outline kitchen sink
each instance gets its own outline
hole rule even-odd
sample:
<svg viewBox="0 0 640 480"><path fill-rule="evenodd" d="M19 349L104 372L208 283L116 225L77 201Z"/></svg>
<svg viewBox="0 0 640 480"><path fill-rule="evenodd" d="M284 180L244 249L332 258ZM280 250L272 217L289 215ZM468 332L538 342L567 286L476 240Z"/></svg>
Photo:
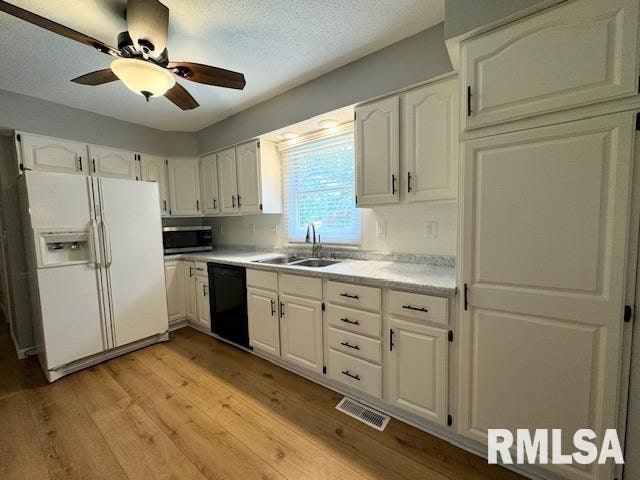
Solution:
<svg viewBox="0 0 640 480"><path fill-rule="evenodd" d="M319 268L328 266L340 263L340 260L335 260L312 258L302 260L292 263L292 265L297 266L302 266L306 267Z"/></svg>
<svg viewBox="0 0 640 480"><path fill-rule="evenodd" d="M269 264L288 264L302 260L304 260L303 257L294 256L290 255L291 256L284 256L259 260L252 261L256 263Z"/></svg>

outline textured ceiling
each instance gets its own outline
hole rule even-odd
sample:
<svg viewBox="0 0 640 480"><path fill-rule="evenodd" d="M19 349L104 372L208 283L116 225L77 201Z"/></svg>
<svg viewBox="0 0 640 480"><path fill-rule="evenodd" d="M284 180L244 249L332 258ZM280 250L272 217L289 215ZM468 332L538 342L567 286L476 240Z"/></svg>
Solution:
<svg viewBox="0 0 640 480"><path fill-rule="evenodd" d="M68 80L91 71L108 67L112 58L80 44L44 30L0 12L0 88L36 97L167 131L196 131L291 88L440 22L443 16L443 0L162 0L170 9L170 27L168 45L170 59L203 63L243 72L248 80L244 91L240 91L200 85L184 80L180 80L201 105L195 110L183 112L165 99L152 99L147 105L142 97L129 92L121 82L92 87L74 84ZM117 33L127 28L122 13L127 3L123 0L9 0L10 2L115 46Z"/></svg>

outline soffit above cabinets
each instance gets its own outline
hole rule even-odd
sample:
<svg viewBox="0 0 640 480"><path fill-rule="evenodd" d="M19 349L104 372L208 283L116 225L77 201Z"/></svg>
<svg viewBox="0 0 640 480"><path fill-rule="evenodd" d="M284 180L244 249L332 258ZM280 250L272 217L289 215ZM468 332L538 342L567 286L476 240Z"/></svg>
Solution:
<svg viewBox="0 0 640 480"><path fill-rule="evenodd" d="M237 2L233 0L162 0L170 10L169 51L172 60L188 60L243 72L248 82L244 91L209 87L180 79L201 106L193 111L178 112L170 102L155 98L147 104L142 96L133 96L120 81L96 87L72 84L71 79L91 71L107 68L112 59L79 44L0 12L0 56L3 66L0 72L0 88L167 131L195 131L318 76L441 22L443 17L443 0L397 0L393 2L364 0L328 0L324 2L272 0L261 2ZM11 3L113 45L118 33L127 28L122 15L126 2L122 0L58 0L47 2L35 0L11 0Z"/></svg>

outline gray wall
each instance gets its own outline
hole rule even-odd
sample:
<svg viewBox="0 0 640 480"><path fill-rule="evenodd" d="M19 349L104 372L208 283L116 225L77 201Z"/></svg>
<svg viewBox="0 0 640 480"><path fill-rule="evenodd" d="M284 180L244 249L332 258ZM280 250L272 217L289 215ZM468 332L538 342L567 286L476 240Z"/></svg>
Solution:
<svg viewBox="0 0 640 480"><path fill-rule="evenodd" d="M444 34L444 38L447 39L460 35L526 9L534 9L548 4L555 3L553 0L445 0Z"/></svg>
<svg viewBox="0 0 640 480"><path fill-rule="evenodd" d="M126 122L109 117L0 89L0 129L20 130L45 135L131 150L145 153L181 156L196 155L196 140L195 133L174 132L166 132Z"/></svg>
<svg viewBox="0 0 640 480"><path fill-rule="evenodd" d="M444 28L442 23L339 68L230 117L197 133L198 153L204 154L298 122L311 117L413 85L451 71L452 67L443 39Z"/></svg>

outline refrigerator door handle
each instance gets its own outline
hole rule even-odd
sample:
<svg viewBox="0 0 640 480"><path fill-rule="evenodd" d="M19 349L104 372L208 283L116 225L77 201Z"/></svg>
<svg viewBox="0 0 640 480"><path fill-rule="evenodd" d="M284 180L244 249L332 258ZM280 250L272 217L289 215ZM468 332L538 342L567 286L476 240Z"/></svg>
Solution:
<svg viewBox="0 0 640 480"><path fill-rule="evenodd" d="M112 252L111 245L110 232L108 224L103 219L102 222L104 239L105 243L105 250L106 258L105 267L110 267L112 263Z"/></svg>
<svg viewBox="0 0 640 480"><path fill-rule="evenodd" d="M98 224L95 218L91 218L90 222L90 226L92 234L93 251L94 257L94 261L95 265L99 267L103 267L102 260L102 256L100 252L99 235L98 228Z"/></svg>

